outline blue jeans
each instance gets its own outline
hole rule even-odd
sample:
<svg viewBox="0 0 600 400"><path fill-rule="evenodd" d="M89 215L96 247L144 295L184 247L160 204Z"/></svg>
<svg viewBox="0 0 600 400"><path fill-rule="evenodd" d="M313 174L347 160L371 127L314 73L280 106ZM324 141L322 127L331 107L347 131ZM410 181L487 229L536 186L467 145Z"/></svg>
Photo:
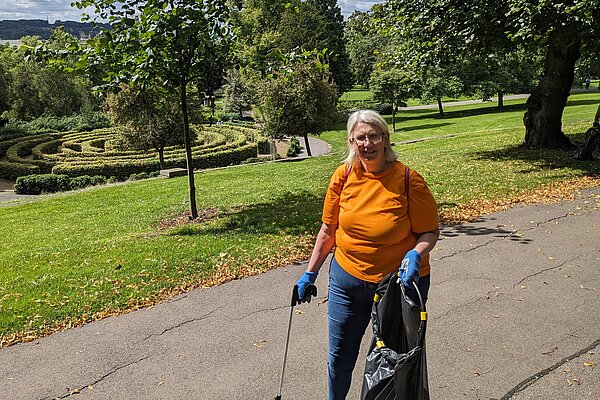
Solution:
<svg viewBox="0 0 600 400"><path fill-rule="evenodd" d="M354 277L346 272L333 257L330 265L328 303L329 345L328 362L328 400L341 400L345 399L351 384L352 373L359 353L361 340L370 321L370 316L374 294L378 284L364 281ZM425 303L430 283L429 275L419 278L418 286ZM414 289L407 289L408 296L418 304L418 297Z"/></svg>

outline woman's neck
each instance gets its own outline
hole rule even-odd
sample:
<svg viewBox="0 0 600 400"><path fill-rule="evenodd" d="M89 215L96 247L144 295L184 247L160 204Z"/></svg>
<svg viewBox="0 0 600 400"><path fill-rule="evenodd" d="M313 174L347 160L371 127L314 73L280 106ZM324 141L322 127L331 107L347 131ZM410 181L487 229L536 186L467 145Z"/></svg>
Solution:
<svg viewBox="0 0 600 400"><path fill-rule="evenodd" d="M384 160L382 161L374 161L366 162L361 160L361 163L364 170L368 173L375 174L383 171L389 167L391 163L388 162Z"/></svg>

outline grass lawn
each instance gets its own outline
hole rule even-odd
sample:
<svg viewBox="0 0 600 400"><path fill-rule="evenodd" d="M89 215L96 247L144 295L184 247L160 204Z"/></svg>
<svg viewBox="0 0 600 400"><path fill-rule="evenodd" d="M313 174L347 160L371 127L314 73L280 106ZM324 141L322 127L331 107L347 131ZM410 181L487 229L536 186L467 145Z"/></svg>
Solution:
<svg viewBox="0 0 600 400"><path fill-rule="evenodd" d="M344 124L339 124L340 131L325 132L322 136L333 148L331 155L293 163L269 163L201 172L196 175L198 208L205 222L162 228L159 222L172 219L187 210L187 179L183 177L168 180L156 179L82 191L23 205L0 208L0 261L0 333L2 346L94 319L147 305L193 287L213 284L262 271L308 257L319 225L322 201L330 175L342 159L345 146ZM600 174L600 163L575 161L571 152L527 150L519 147L524 135L522 121L524 100L508 102L504 111L490 103L448 108L445 117L438 117L437 110L404 111L399 114L397 130L392 136L401 159L425 177L442 209L452 209L481 199L498 199L572 177ZM576 142L581 142L600 102L600 92L572 95L563 117L563 130ZM417 143L399 144L405 140L425 139Z"/></svg>

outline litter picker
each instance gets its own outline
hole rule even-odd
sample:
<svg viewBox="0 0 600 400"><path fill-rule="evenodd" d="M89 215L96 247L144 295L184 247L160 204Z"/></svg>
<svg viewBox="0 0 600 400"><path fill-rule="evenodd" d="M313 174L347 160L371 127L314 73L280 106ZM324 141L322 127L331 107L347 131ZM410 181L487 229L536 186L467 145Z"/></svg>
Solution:
<svg viewBox="0 0 600 400"><path fill-rule="evenodd" d="M304 296L301 300L298 293L298 286L294 284L292 295L290 312L285 347L282 370L281 373L279 389L278 393L274 400L282 400L281 394L283 385L288 349L293 314L294 306L300 304L304 302L310 302L312 296L317 296L317 289L315 285L309 285L305 291Z"/></svg>

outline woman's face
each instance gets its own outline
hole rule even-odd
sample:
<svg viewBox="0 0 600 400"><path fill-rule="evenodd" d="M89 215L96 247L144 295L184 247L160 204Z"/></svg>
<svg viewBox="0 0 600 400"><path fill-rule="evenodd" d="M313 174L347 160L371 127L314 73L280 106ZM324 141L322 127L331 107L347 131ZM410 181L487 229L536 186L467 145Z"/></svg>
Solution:
<svg viewBox="0 0 600 400"><path fill-rule="evenodd" d="M385 148L388 144L388 135L384 133L377 127L365 122L360 121L355 127L352 135L349 139L361 161L368 163L381 162L385 162Z"/></svg>

